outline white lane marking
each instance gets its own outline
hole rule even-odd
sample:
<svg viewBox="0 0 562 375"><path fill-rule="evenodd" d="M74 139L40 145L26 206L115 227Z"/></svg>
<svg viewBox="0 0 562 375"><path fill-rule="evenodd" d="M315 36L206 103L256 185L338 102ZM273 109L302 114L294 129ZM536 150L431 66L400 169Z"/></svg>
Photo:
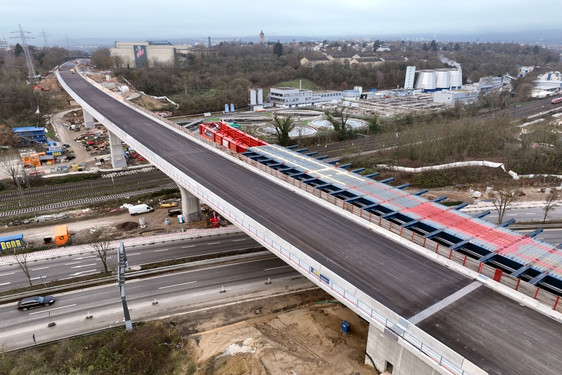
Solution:
<svg viewBox="0 0 562 375"><path fill-rule="evenodd" d="M161 287L157 288L159 289L165 289L180 286L192 284L198 282L196 281L191 281L189 282L183 283L170 285Z"/></svg>
<svg viewBox="0 0 562 375"><path fill-rule="evenodd" d="M244 239L238 239L232 240L232 242L236 242L245 241L248 239L246 238L242 238Z"/></svg>
<svg viewBox="0 0 562 375"><path fill-rule="evenodd" d="M35 268L31 269L31 271L36 271L40 270L49 269L48 265L47 267L43 267Z"/></svg>
<svg viewBox="0 0 562 375"><path fill-rule="evenodd" d="M95 264L78 265L78 266L71 267L72 269L86 267L90 266L94 266L97 264L93 263Z"/></svg>
<svg viewBox="0 0 562 375"><path fill-rule="evenodd" d="M220 240L219 242L213 242L206 244L209 245L216 245L221 244Z"/></svg>
<svg viewBox="0 0 562 375"><path fill-rule="evenodd" d="M196 246L194 245L186 245L188 246L183 246L181 247L182 249L187 248L191 248Z"/></svg>
<svg viewBox="0 0 562 375"><path fill-rule="evenodd" d="M130 256L138 255L142 254L139 252L137 253L129 253L131 254L127 253L128 258Z"/></svg>
<svg viewBox="0 0 562 375"><path fill-rule="evenodd" d="M76 306L76 304L71 304L73 305L69 305L57 307L47 310L43 310L35 312L29 313L29 315L34 315L43 313L48 312L49 312L62 309Z"/></svg>
<svg viewBox="0 0 562 375"><path fill-rule="evenodd" d="M154 251L155 253L168 251L170 249L164 249L160 250L156 250Z"/></svg>
<svg viewBox="0 0 562 375"><path fill-rule="evenodd" d="M88 270L77 272L69 275L72 276L76 276L81 275L86 273L90 273L94 272L93 273L99 272L98 270L94 269L92 270Z"/></svg>
<svg viewBox="0 0 562 375"><path fill-rule="evenodd" d="M10 272L12 273L8 273L0 274L0 276L7 276L15 274L15 272Z"/></svg>
<svg viewBox="0 0 562 375"><path fill-rule="evenodd" d="M48 276L44 275L42 276L31 278L31 280L40 280L48 278L46 277Z"/></svg>
<svg viewBox="0 0 562 375"><path fill-rule="evenodd" d="M6 282L4 283L0 283L0 286L7 285L11 284L11 282Z"/></svg>
<svg viewBox="0 0 562 375"><path fill-rule="evenodd" d="M78 261L76 262L72 262L63 264L66 266L77 264L80 264L81 262L82 261Z"/></svg>
<svg viewBox="0 0 562 375"><path fill-rule="evenodd" d="M465 296L473 291L479 287L484 285L477 281L474 281L471 283L445 298L408 319L409 323L413 324L417 324L423 320L434 314Z"/></svg>
<svg viewBox="0 0 562 375"><path fill-rule="evenodd" d="M97 257L95 255L91 255L91 256L78 257L75 259L80 260L86 259L93 258Z"/></svg>
<svg viewBox="0 0 562 375"><path fill-rule="evenodd" d="M287 265L285 266L281 266L270 268L264 269L265 271L276 270L274 269L288 268L292 268L291 266Z"/></svg>

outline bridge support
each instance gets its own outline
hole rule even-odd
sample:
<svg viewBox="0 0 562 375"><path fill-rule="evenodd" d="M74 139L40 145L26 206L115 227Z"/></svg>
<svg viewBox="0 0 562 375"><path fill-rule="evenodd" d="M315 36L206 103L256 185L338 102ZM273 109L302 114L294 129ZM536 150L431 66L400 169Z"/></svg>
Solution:
<svg viewBox="0 0 562 375"><path fill-rule="evenodd" d="M182 213L187 223L188 222L198 221L202 218L199 199L186 189L178 184L181 195L182 209Z"/></svg>
<svg viewBox="0 0 562 375"><path fill-rule="evenodd" d="M112 164L112 168L122 168L127 167L127 162L124 154L121 140L114 134L107 129L109 137L110 149Z"/></svg>
<svg viewBox="0 0 562 375"><path fill-rule="evenodd" d="M430 375L445 374L444 369L415 354L410 348L404 346L403 339L387 329L383 331L371 324L369 327L369 331L367 343L365 363L370 366L374 365L377 371L382 372L386 371L391 374L396 375L416 374L417 375Z"/></svg>
<svg viewBox="0 0 562 375"><path fill-rule="evenodd" d="M84 124L87 129L91 129L95 127L94 119L92 115L83 108L82 108L84 120Z"/></svg>

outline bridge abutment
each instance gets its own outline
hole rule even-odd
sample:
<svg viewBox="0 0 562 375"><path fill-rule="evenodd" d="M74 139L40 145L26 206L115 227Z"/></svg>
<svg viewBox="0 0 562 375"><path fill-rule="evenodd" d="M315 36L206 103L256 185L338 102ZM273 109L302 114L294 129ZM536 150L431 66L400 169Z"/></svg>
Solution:
<svg viewBox="0 0 562 375"><path fill-rule="evenodd" d="M431 375L444 374L443 368L436 367L427 362L427 359L415 354L413 350L404 345L403 339L390 330L386 329L382 331L370 323L367 343L365 363L370 366L374 365L377 371L382 372L386 371L391 374L396 375L409 375L413 374L420 375Z"/></svg>
<svg viewBox="0 0 562 375"><path fill-rule="evenodd" d="M200 206L200 202L198 198L178 183L178 185L181 195L182 209L182 213L187 223L188 222L199 221L202 217Z"/></svg>
<svg viewBox="0 0 562 375"><path fill-rule="evenodd" d="M108 132L112 165L113 168L122 168L127 167L127 162L123 150L121 139L111 132L112 131L107 130Z"/></svg>

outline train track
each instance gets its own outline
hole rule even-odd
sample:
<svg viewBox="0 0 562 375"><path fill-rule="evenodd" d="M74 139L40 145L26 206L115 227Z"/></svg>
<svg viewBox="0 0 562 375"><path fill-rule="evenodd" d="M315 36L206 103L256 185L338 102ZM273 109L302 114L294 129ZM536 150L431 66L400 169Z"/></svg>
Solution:
<svg viewBox="0 0 562 375"><path fill-rule="evenodd" d="M87 181L54 186L40 187L22 190L21 192L13 192L0 193L0 217L7 217L60 209L70 207L74 207L146 194L168 189L178 188L176 184L168 177L160 171L153 169L145 172L127 174L126 172L118 172L97 180Z"/></svg>

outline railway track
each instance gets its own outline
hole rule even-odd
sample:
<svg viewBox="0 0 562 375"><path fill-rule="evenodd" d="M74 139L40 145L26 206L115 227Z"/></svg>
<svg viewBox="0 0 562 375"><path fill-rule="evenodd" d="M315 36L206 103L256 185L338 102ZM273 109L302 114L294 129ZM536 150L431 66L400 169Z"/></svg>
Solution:
<svg viewBox="0 0 562 375"><path fill-rule="evenodd" d="M76 207L106 201L141 195L158 191L177 188L176 184L168 177L157 169L138 173L127 174L123 172L118 172L97 180L80 182L54 186L40 187L22 190L21 193L12 191L0 194L0 217L16 216L71 207Z"/></svg>

